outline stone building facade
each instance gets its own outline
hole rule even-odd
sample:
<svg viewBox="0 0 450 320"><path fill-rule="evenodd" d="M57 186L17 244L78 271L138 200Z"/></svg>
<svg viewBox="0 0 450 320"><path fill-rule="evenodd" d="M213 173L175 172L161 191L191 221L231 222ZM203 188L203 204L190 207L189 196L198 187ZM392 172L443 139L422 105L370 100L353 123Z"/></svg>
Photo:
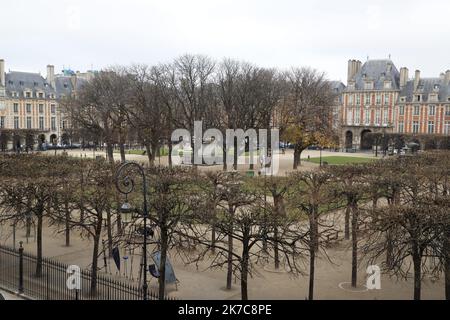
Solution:
<svg viewBox="0 0 450 320"><path fill-rule="evenodd" d="M12 71L6 72L5 64L5 60L0 60L0 133L8 131L13 132L16 137L9 142L8 149L24 145L24 137L17 133L29 131L37 132L37 137L35 137L36 144L63 144L63 132L67 124L61 111L59 101L66 96L73 94L74 92L88 76L88 74L55 74L54 66L50 65L47 66L47 73L45 77L38 73L22 72Z"/></svg>
<svg viewBox="0 0 450 320"><path fill-rule="evenodd" d="M419 69L415 73L414 78L410 79L408 69L404 67L398 70L390 59L382 60L368 60L363 64L357 60L348 60L348 69L347 85L342 94L341 123L341 142L343 147L347 149L370 149L371 145L364 139L365 134L371 132L426 134L437 134L450 135L450 71L443 73L437 78L421 78Z"/></svg>

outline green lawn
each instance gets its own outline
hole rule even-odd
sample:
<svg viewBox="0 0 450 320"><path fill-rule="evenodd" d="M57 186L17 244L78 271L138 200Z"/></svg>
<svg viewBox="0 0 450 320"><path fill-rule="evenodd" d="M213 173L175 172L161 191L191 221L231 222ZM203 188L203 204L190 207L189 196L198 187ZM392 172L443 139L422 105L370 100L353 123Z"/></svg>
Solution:
<svg viewBox="0 0 450 320"><path fill-rule="evenodd" d="M129 149L127 150L125 150L125 154L143 155L147 154L145 150ZM166 148L161 148L160 150L160 154L161 156L165 156L168 155L168 149ZM120 153L120 151L118 150L114 150L114 153Z"/></svg>
<svg viewBox="0 0 450 320"><path fill-rule="evenodd" d="M325 156L327 157L322 157L322 163L326 162L330 165L342 165L346 164L363 163L367 163L376 160L375 158L354 157L340 156ZM320 163L320 159L319 157L315 157L313 158L307 159L303 159L301 160L307 161L318 164Z"/></svg>

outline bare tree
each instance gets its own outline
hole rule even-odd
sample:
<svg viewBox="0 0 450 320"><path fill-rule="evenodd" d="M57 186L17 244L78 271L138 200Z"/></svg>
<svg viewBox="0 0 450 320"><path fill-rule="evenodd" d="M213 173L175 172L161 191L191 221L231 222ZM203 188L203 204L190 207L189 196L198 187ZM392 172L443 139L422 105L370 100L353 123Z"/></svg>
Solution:
<svg viewBox="0 0 450 320"><path fill-rule="evenodd" d="M285 90L282 99L278 108L278 113L283 112L278 118L278 123L283 138L288 141L294 144L294 159L293 168L296 169L300 163L300 158L301 152L309 146L320 143L320 141L333 136L332 131L332 123L331 118L334 95L324 74L309 68L294 68L284 74L285 82Z"/></svg>

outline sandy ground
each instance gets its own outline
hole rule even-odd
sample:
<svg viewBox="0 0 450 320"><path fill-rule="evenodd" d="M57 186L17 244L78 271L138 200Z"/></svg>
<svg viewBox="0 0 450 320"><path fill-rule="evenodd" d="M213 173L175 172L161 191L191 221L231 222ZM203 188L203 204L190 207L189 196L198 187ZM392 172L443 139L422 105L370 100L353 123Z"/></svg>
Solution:
<svg viewBox="0 0 450 320"><path fill-rule="evenodd" d="M315 299L413 299L413 282L411 277L408 281L392 279L385 275L381 276L381 290L368 290L363 287L366 282L365 264L359 270L358 283L360 292L353 292L348 290L351 273L351 256L350 241L343 240L326 251L333 262L329 262L323 255L317 259L315 286ZM225 269L213 270L207 269L207 263L201 263L198 269L192 264L186 264L175 251L171 251L170 258L179 282L177 290L173 284L166 287L169 296L185 299L240 299L240 293L239 280L235 278L232 290L225 290L226 273ZM256 266L256 272L249 282L249 299L306 299L308 290L308 276L295 277L286 272L273 272L272 264L264 266ZM83 268L88 268L91 261L92 246L89 240L80 238L76 232L72 232L71 247L64 246L64 237L53 230L45 228L43 250L44 256L56 259L67 264L76 264ZM122 259L122 273L119 275L112 260L108 259L108 267L106 272L128 281L133 273L134 280L138 279L139 259L140 250L136 250L135 255L126 254L130 257L126 265L127 273L123 273L125 265ZM422 299L444 299L444 287L443 278L436 281L425 277L422 284ZM32 235L27 244L23 231L19 230L16 235L16 241L24 241L24 247L26 251L34 253L37 247ZM1 243L12 246L11 230L4 227L1 231ZM149 289L156 291L157 287L157 280L150 277ZM99 258L99 268L103 266L103 257ZM305 273L309 269L305 263ZM120 255L124 256L123 248ZM101 273L106 271L102 268ZM153 249L151 245L149 250Z"/></svg>
<svg viewBox="0 0 450 320"><path fill-rule="evenodd" d="M413 299L413 279L404 280L392 279L386 275L381 276L381 290L367 290L364 286L366 282L366 264L360 266L358 279L359 291L350 291L348 285L351 275L351 251L349 241L343 240L326 251L333 262L329 262L322 254L317 260L315 283L315 299ZM213 270L208 269L208 262L201 263L198 268L192 264L186 264L186 260L174 251L170 251L170 256L179 284L177 289L174 285L167 285L167 291L169 295L183 299L240 299L239 279L235 279L232 290L225 290L226 273L225 269ZM295 277L284 271L274 273L271 265L258 265L252 278L249 279L249 299L306 299L308 290L308 276L299 276ZM88 268L91 262L92 245L88 239L82 239L76 231L71 232L71 247L64 246L64 236L53 229L44 228L43 249L44 256L56 259L67 264L76 264L83 268ZM124 260L122 260L122 273L118 274L112 260L108 258L108 267L100 272L113 274L125 280L138 279L140 259L138 249L133 255L121 249L121 256L128 255L127 274L123 272L125 268ZM425 277L422 283L422 299L444 299L444 288L443 279L435 280ZM279 175L288 174L292 169L293 154L291 150L287 150L285 155L280 155L280 168ZM36 252L36 244L32 236L27 242L23 230L18 230L16 234L16 243L23 240L25 250L32 253ZM0 230L0 243L12 246L12 227L3 226ZM322 157L336 155L358 157L369 157L373 155L365 153L345 153L322 151ZM94 153L87 151L83 153L79 150L70 150L69 155L92 157ZM319 157L319 151L307 150L302 154L302 158ZM132 155L127 155L127 160L147 162L146 156ZM301 170L316 168L316 164L302 162ZM157 285L157 280L150 277L150 289L156 291ZM213 166L205 167L201 166L200 170L221 170L221 166ZM162 157L156 164L167 165L167 157ZM99 267L103 267L103 257L99 258ZM239 167L240 170L246 171L249 165ZM116 160L119 160L119 154L115 154ZM98 152L94 155L105 155ZM305 263L305 274L308 269ZM154 249L150 245L149 250Z"/></svg>

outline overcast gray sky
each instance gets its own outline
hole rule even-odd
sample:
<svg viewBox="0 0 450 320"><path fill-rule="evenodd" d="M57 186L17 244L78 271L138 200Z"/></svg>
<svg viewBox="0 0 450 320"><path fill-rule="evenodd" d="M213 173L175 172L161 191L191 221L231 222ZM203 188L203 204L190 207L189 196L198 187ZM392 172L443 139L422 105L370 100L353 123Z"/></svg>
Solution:
<svg viewBox="0 0 450 320"><path fill-rule="evenodd" d="M229 57L245 60L262 66L286 68L293 66L311 66L327 73L329 78L346 81L347 59L387 58L390 54L397 67L406 66L411 70L419 68L424 76L436 76L450 67L450 0L394 1L380 0L374 1L340 0L303 1L285 0L126 0L118 1L96 0L16 0L0 2L2 30L0 37L0 58L6 59L6 69L45 73L45 66L53 63L58 71L64 67L84 71L91 68L98 69L115 64L148 63L166 62L184 53L202 53L217 59Z"/></svg>

